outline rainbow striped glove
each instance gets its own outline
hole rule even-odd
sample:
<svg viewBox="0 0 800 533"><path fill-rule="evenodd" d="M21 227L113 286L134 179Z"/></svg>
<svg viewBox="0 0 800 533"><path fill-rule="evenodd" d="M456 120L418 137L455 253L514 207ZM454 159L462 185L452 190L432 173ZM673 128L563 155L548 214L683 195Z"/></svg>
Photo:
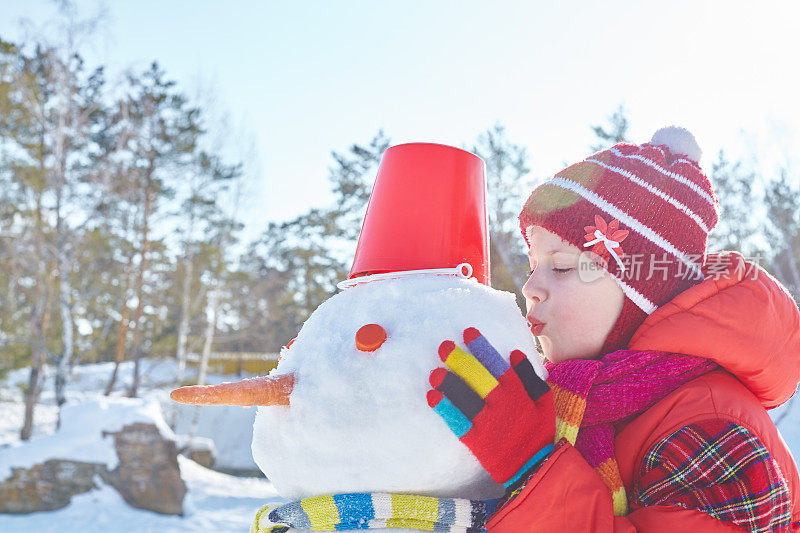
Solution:
<svg viewBox="0 0 800 533"><path fill-rule="evenodd" d="M463 350L452 341L444 341L439 348L439 356L448 368L435 368L430 375L430 384L435 389L429 391L427 397L429 405L442 417L452 431L471 451L494 481L503 484L507 491L528 472L533 470L552 452L555 435L555 420L552 394L546 382L538 377L526 355L517 349L510 354L510 366L476 328L467 328L463 334L468 351Z"/></svg>

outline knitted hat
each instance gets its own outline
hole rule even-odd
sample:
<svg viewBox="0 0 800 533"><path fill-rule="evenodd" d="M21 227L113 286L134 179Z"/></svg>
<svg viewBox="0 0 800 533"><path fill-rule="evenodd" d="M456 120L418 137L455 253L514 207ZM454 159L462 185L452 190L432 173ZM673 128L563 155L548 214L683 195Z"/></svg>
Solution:
<svg viewBox="0 0 800 533"><path fill-rule="evenodd" d="M648 143L639 145L619 143L561 171L533 191L519 216L520 228L529 246L528 227L540 226L583 250L590 250L602 257L603 265L623 291L625 298L622 310L603 346L603 354L625 347L638 326L656 309L686 289L702 281L708 234L717 224L719 211L718 202L710 182L698 165L701 151L692 134L685 129L673 126L659 129Z"/></svg>

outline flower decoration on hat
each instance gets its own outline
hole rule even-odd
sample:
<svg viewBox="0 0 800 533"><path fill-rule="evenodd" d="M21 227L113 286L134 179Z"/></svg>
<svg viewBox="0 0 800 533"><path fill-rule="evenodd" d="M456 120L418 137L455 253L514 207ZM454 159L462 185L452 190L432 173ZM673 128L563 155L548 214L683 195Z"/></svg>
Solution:
<svg viewBox="0 0 800 533"><path fill-rule="evenodd" d="M625 269L621 259L624 255L621 244L629 234L628 230L619 229L620 222L616 219L608 223L599 215L595 215L594 220L595 224L586 226L585 227L586 234L584 247L592 246L591 251L601 256L607 262L612 255L624 273Z"/></svg>

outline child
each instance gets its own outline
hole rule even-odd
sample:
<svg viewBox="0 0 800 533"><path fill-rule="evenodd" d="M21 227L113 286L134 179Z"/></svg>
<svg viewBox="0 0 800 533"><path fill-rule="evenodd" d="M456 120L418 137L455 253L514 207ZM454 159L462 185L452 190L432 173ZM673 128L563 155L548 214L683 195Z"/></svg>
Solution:
<svg viewBox="0 0 800 533"><path fill-rule="evenodd" d="M692 135L683 128L660 129L650 142L639 146L622 143L567 168L533 191L518 219L529 248L531 275L523 289L532 332L540 341L549 371L548 386L538 381L522 353L511 354L511 369L489 376L496 352L474 327L465 331L465 342L475 364L450 368L447 379L433 379L429 401L497 482L505 484L507 493L487 525L489 532L564 531L800 531L800 478L792 455L765 410L788 401L800 380L800 313L791 295L772 277L734 252L706 253L707 236L718 220L718 204L710 182L698 166L700 151Z"/></svg>

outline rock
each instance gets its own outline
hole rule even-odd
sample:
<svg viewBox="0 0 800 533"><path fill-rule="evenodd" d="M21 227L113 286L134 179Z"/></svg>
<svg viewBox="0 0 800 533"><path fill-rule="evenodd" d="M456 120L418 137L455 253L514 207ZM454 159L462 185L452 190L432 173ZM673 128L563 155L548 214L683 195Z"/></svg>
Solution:
<svg viewBox="0 0 800 533"><path fill-rule="evenodd" d="M12 476L0 484L0 513L25 513L54 510L62 508L69 504L72 496L86 492L96 487L95 479L104 473L106 465L53 459L29 469L17 468L12 470Z"/></svg>
<svg viewBox="0 0 800 533"><path fill-rule="evenodd" d="M176 440L177 445L180 454L209 469L213 469L217 463L217 457L215 444L212 439L204 437L191 437L184 435L177 435Z"/></svg>
<svg viewBox="0 0 800 533"><path fill-rule="evenodd" d="M119 460L118 468L106 475L109 483L116 488L127 502L134 507L145 509L164 514L183 515L182 504L186 491L186 486L181 478L177 458L178 452L175 442L163 438L156 427L151 424L135 423L124 427L122 431L114 433L103 433L115 437L115 446Z"/></svg>
<svg viewBox="0 0 800 533"><path fill-rule="evenodd" d="M205 449L194 449L189 451L188 458L209 469L213 469L215 464L215 458L211 450Z"/></svg>
<svg viewBox="0 0 800 533"><path fill-rule="evenodd" d="M59 509L68 505L72 497L97 487L100 482L113 486L131 506L164 514L183 515L182 503L187 489L181 477L177 460L178 451L174 441L164 438L155 425L137 422L125 426L119 432L103 432L103 437L112 435L118 459L118 465L111 471L106 464L60 459L51 459L30 468L12 468L12 475L0 483L0 513L26 513Z"/></svg>

